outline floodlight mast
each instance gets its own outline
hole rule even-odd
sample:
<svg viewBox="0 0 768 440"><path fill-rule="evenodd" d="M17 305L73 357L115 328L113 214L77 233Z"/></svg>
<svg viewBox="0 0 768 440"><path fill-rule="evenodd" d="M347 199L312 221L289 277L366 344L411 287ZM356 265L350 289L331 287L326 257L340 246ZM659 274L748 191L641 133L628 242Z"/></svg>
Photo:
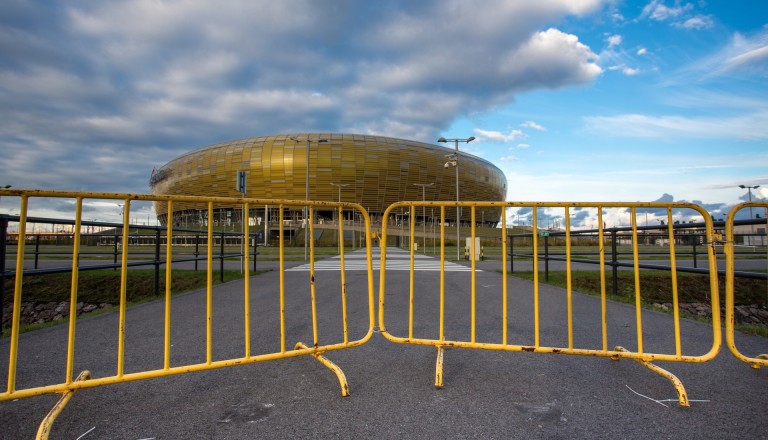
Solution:
<svg viewBox="0 0 768 440"><path fill-rule="evenodd" d="M310 154L311 140L308 135L306 141L307 142L306 153L306 165L305 188L305 200L309 203L309 182ZM304 223L304 261L307 262L308 227L309 229L308 207L304 205L303 211ZM316 144L324 143L328 143L328 139L318 139ZM299 139L295 136L288 138L298 143Z"/></svg>
<svg viewBox="0 0 768 440"><path fill-rule="evenodd" d="M459 173L458 168L459 150L458 146L459 142L467 143L472 142L476 138L471 136L471 137L464 139L455 138L453 139L448 139L441 137L436 141L442 143L455 142L455 153L445 165L446 168L452 165L455 169L456 191L457 212L456 225L456 235L457 257L457 261L460 260L460 227L461 209L458 204L460 200L459 193Z"/></svg>

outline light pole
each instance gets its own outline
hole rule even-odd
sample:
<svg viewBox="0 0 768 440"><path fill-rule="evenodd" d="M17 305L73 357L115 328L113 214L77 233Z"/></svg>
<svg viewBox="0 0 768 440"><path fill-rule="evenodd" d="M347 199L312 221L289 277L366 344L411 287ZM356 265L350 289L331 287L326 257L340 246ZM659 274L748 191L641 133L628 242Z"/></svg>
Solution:
<svg viewBox="0 0 768 440"><path fill-rule="evenodd" d="M423 212L423 253L426 254L426 206L422 206ZM427 187L434 188L435 182L427 184L421 183L416 183L412 185L422 188L422 202L425 203L425 191Z"/></svg>
<svg viewBox="0 0 768 440"><path fill-rule="evenodd" d="M458 167L459 151L458 146L459 142L468 143L476 139L475 137L471 137L464 139L447 139L443 137L440 137L437 142L442 142L440 143L455 142L455 153L452 155L445 155L450 160L444 164L446 168L452 166L455 168L456 190L457 214L456 224L457 248L457 261L460 260L460 228L459 230L460 222L461 210L458 204L460 199L459 194L459 174Z"/></svg>
<svg viewBox="0 0 768 440"><path fill-rule="evenodd" d="M330 185L338 188L338 202L341 203L341 191L342 187L346 187L350 184L343 184L331 182ZM342 221L340 213L338 213L338 218L337 231L339 231L339 227ZM341 237L340 244L340 246L343 246L343 237Z"/></svg>
<svg viewBox="0 0 768 440"><path fill-rule="evenodd" d="M748 202L752 203L751 190L753 189L757 189L761 185L756 185L752 186L740 184L742 185L737 186L742 189L747 189L748 191ZM750 206L749 209L749 217L751 221L753 219L753 215L752 206ZM754 224L750 225L751 233L752 234L754 234ZM749 244L751 244L754 238L753 236L750 236Z"/></svg>
<svg viewBox="0 0 768 440"><path fill-rule="evenodd" d="M310 153L311 139L307 135L306 158L305 193L305 200L309 203L309 180L310 158ZM304 255L305 263L307 260L308 231L309 226L308 211L308 207L305 205L303 209L304 225ZM324 143L328 143L328 139L318 139L316 144ZM298 143L299 139L293 136L288 139Z"/></svg>

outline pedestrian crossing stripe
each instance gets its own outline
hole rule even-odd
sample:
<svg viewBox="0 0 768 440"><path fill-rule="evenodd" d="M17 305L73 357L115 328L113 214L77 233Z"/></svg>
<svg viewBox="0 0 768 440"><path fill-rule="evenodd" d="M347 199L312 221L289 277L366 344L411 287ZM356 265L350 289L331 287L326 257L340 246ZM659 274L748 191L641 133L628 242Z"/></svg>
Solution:
<svg viewBox="0 0 768 440"><path fill-rule="evenodd" d="M395 271L411 271L410 255L406 252L398 249L392 252L388 250L386 265L386 270ZM346 271L362 271L367 270L367 260L365 252L357 251L349 254L345 254L345 263L344 267ZM440 271L440 261L433 257L422 255L414 255L414 271ZM314 267L315 271L340 271L340 257L336 256L328 259L320 260L315 262ZM471 267L469 267L446 261L444 269L447 272L471 272ZM373 253L372 266L373 270L381 270L381 261L378 253ZM287 269L286 272L291 271L310 271L309 263ZM482 271L478 269L475 271Z"/></svg>

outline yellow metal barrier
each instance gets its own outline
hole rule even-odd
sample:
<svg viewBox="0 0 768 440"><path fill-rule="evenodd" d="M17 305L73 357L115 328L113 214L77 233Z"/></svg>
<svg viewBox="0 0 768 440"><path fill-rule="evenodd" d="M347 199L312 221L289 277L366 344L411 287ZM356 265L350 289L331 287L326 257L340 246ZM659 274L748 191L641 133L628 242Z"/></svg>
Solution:
<svg viewBox="0 0 768 440"><path fill-rule="evenodd" d="M634 360L669 379L676 388L680 405L688 407L689 401L682 383L673 375L650 363L651 361L704 362L716 357L721 345L720 311L716 261L714 252L712 218L702 207L687 203L568 203L488 202L400 202L389 206L383 218L404 210L411 220L411 266L408 299L402 298L397 306L408 309L407 316L396 322L405 335L399 336L392 334L385 323L386 302L395 300L399 292L387 290L386 247L382 246L379 297L379 325L381 333L389 340L398 343L434 346L437 350L435 387L443 387L443 349L449 347L541 353L550 353L606 357L616 360L623 358ZM565 242L566 284L566 319L560 340L567 340L567 344L547 346L542 343L542 312L539 284L540 239L538 233L531 234L533 259L532 339L532 344L512 343L514 336L509 333L510 325L517 324L510 319L510 310L523 307L512 302L508 290L507 258L509 250L506 208L532 208L532 224L528 231L539 232L538 209L561 209L565 220L564 234L558 238ZM710 348L702 354L694 355L683 354L677 280L673 210L688 209L698 212L704 220L707 246L709 283L712 308L712 339ZM478 299L476 260L472 257L468 305L454 292L447 292L446 248L446 208L458 206L471 208L470 255L475 255L476 222L475 213L480 208L497 207L502 221L497 233L502 249L501 259L502 285L497 297L485 293ZM674 338L674 348L656 352L645 349L638 244L638 209L666 212L666 224L657 229L667 235L668 256L671 268L671 287L673 310L671 332ZM611 239L605 231L603 212L610 208L629 213L633 264L629 266L634 272L635 337L623 335L625 345L633 339L637 349L632 350L619 346L609 350L608 339L609 327L606 287L605 245ZM593 322L581 322L582 316L574 317L572 279L571 216L576 210L596 210L601 295L599 314L593 313L594 325L600 327L601 337L593 341L594 348L578 348L574 337L574 323L577 318L580 325L591 327ZM439 254L441 271L438 279L432 278L426 281L439 287L439 301L425 299L431 289L422 287L415 292L414 245L416 207L439 208ZM453 321L469 324L469 337L451 339L446 336L447 316L446 303L451 300L468 307L469 319L464 316L455 316ZM449 285L463 282L457 271ZM382 225L382 243L386 243L387 223ZM481 342L477 330L481 325L487 341ZM415 319L417 313L431 318L422 322ZM417 337L417 328L431 336ZM664 344L651 340L649 345L657 348ZM486 314L478 315L478 304L483 306ZM554 323L547 322L548 333ZM456 334L456 324L449 329ZM436 328L430 321L439 321ZM424 310L433 307L438 310Z"/></svg>
<svg viewBox="0 0 768 440"><path fill-rule="evenodd" d="M347 381L342 370L323 356L326 352L359 346L367 342L373 334L375 322L375 308L371 245L370 220L366 211L357 204L345 203L210 197L135 195L129 194L18 190L0 190L0 196L14 196L20 199L18 230L19 242L16 253L16 269L9 355L7 389L0 394L0 401L54 393L64 396L39 428L38 438L46 438L53 422L75 391L87 388L200 371L305 355L314 356L338 375L342 396L350 395ZM319 331L314 267L315 253L314 239L309 242L309 268L306 278L308 294L302 306L311 310L312 340L309 344L298 342L293 349L286 347L285 237L283 223L279 223L279 351L252 354L252 329L251 310L264 310L251 303L250 282L243 282L243 350L241 355L224 359L215 359L213 353L213 290L212 286L214 229L214 207L218 204L241 205L246 213L252 208L268 205L276 209L281 220L285 209L290 207L296 212L307 206L312 219L317 208L328 211L337 210L340 217L344 209L357 211L364 221L367 265L367 283L358 289L366 291L356 296L361 303L367 301L367 323L357 323L357 331L363 335L358 339L350 341L347 308L347 288L345 279L343 231L339 231L338 238L341 255L340 276L341 339L335 340L336 333L323 335L323 343ZM64 382L30 387L18 382L19 359L21 306L23 299L23 278L27 221L30 199L74 199L74 217L70 307ZM116 351L117 367L114 376L94 377L86 371L75 377L75 358L80 248L84 200L118 202L122 204L123 214L121 260L121 273ZM163 344L163 367L157 370L126 372L126 312L130 230L137 227L129 223L132 205L139 201L149 202L160 201L167 204L166 254L163 263L166 268ZM173 203L198 204L207 214L207 284L205 302L205 362L192 364L171 365L171 269L173 257ZM244 240L244 279L249 281L249 240ZM243 236L249 237L249 221L243 224ZM34 378L24 375L24 382L34 382ZM313 224L309 221L310 237L313 237Z"/></svg>
<svg viewBox="0 0 768 440"><path fill-rule="evenodd" d="M726 336L727 344L731 352L735 357L744 362L749 364L754 368L759 368L762 366L768 366L768 354L761 354L754 356L749 356L742 353L737 347L735 336L735 290L734 286L735 276L735 239L736 233L734 223L736 214L743 209L762 208L768 211L768 203L764 202L746 202L737 205L731 209L726 218L726 235L724 245L724 249L726 257ZM757 236L752 235L754 231L751 228L742 232L750 240L754 240ZM767 243L761 242L759 245L764 247ZM752 246L751 242L747 242L746 246ZM760 239L765 240L765 234Z"/></svg>

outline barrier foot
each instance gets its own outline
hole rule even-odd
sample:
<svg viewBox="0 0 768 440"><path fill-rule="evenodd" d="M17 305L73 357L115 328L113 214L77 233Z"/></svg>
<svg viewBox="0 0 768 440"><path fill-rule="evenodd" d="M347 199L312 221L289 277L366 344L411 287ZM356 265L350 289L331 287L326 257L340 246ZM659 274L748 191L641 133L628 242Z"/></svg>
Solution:
<svg viewBox="0 0 768 440"><path fill-rule="evenodd" d="M61 398L45 417L38 429L36 439L39 440L48 440L52 426L58 416L66 406L74 394L74 390L69 390L63 394ZM80 373L74 381L84 381L90 379L91 376L89 371L85 370Z"/></svg>
<svg viewBox="0 0 768 440"><path fill-rule="evenodd" d="M757 369L761 368L762 365L764 365L763 363L753 362L749 363L753 369ZM761 354L756 357L756 359L761 360L768 360L768 354Z"/></svg>
<svg viewBox="0 0 768 440"><path fill-rule="evenodd" d="M336 375L340 383L341 389L341 393L342 397L346 397L350 395L348 383L344 374L340 367L339 367L321 354L317 353L311 353L313 357L314 357L324 365L333 371ZM309 347L301 342L297 342L294 349L308 349Z"/></svg>
<svg viewBox="0 0 768 440"><path fill-rule="evenodd" d="M679 404L683 407L689 407L690 405L688 397L683 384L675 375L651 363L651 362L640 359L632 359L641 364L652 371L668 379L673 385L677 391ZM624 352L629 352L624 348L618 345L614 350Z"/></svg>
<svg viewBox="0 0 768 440"><path fill-rule="evenodd" d="M437 350L436 370L435 375L435 387L439 389L443 387L443 366L444 348L438 345Z"/></svg>

